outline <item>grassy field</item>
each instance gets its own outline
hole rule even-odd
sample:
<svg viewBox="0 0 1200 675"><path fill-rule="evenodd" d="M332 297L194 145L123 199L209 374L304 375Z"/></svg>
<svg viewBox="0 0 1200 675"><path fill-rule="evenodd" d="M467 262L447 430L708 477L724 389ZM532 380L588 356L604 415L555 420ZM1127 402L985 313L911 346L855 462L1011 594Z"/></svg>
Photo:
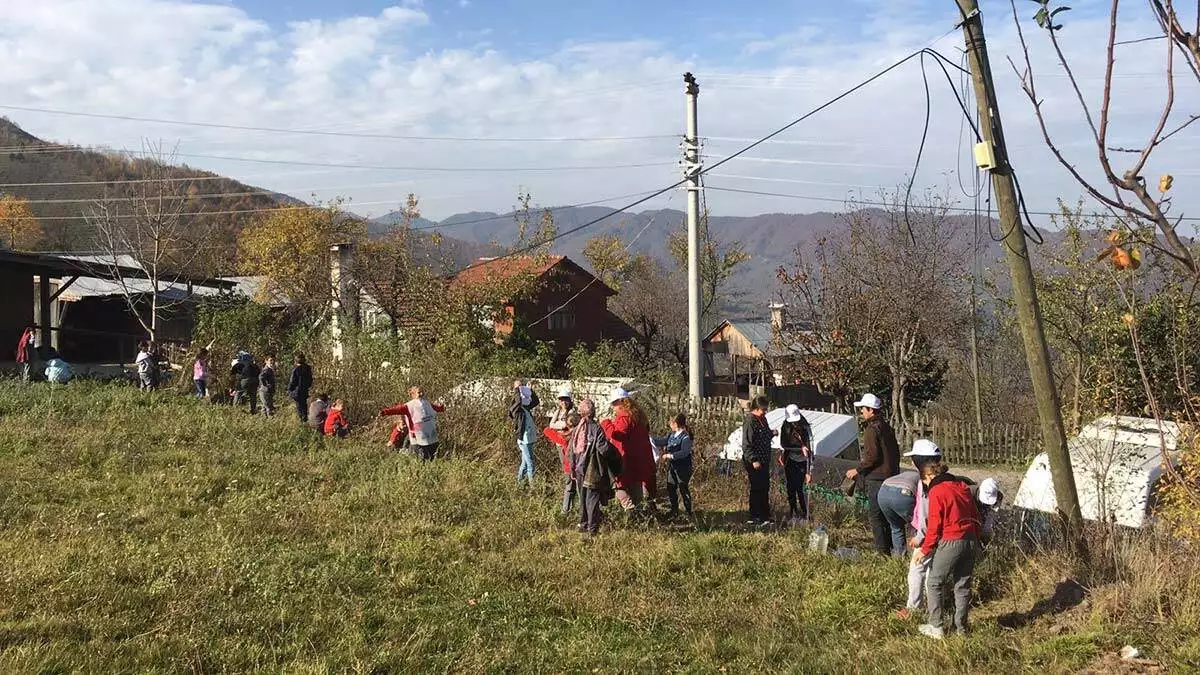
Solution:
<svg viewBox="0 0 1200 675"><path fill-rule="evenodd" d="M128 388L79 383L58 388L0 383L0 672L265 671L309 672L692 671L1071 672L1104 665L1126 643L1181 671L1200 663L1195 624L1128 610L1114 593L1093 592L1087 601L1064 613L1029 614L1060 577L1053 561L995 553L979 571L983 597L972 636L934 643L915 635L915 624L892 618L903 597L904 563L873 558L847 562L806 552L806 532L750 533L731 525L732 486L713 479L694 488L703 516L696 532L677 532L656 524L627 524L585 542L557 512L557 473L534 492L515 488L512 465L458 458L426 465L382 451L382 436L327 442L297 428L289 416L266 419L164 393L147 396ZM852 521L835 530L835 544L862 545L861 526Z"/></svg>

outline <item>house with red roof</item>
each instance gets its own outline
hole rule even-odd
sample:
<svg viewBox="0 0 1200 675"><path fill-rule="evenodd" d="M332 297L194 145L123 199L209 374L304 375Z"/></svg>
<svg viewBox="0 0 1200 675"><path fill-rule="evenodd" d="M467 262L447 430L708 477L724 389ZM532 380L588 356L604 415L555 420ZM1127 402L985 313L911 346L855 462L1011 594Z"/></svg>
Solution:
<svg viewBox="0 0 1200 675"><path fill-rule="evenodd" d="M451 279L451 287L467 295L471 302L497 310L491 315L499 317L490 323L499 336L510 335L518 325L534 340L552 344L559 365L565 364L565 357L578 345L592 346L601 341L626 341L636 336L634 330L608 309L608 300L617 292L568 257L559 255L534 255L479 259Z"/></svg>

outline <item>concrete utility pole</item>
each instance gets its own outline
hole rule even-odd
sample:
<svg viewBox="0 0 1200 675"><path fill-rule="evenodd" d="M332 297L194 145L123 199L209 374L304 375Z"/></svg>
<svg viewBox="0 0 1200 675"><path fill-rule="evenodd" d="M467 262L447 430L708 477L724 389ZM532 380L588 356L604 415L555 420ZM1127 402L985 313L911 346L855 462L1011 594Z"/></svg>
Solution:
<svg viewBox="0 0 1200 675"><path fill-rule="evenodd" d="M1008 158L984 35L982 19L976 0L956 0L963 19L962 23L979 112L981 134L993 153L991 159L977 151L976 158L981 167L990 164L993 187L996 195L1005 252L1012 281L1012 294L1022 334L1040 419L1044 447L1049 459L1057 505L1069 528L1074 532L1082 520L1061 411L1060 399L1054 383L1026 239L1020 216L1012 169Z"/></svg>
<svg viewBox="0 0 1200 675"><path fill-rule="evenodd" d="M686 100L686 134L684 140L684 174L686 179L687 201L688 267L688 307L689 391L692 398L697 399L703 397L703 366L701 348L701 329L700 240L699 233L700 205L700 172L697 106L699 87L691 73L684 73Z"/></svg>

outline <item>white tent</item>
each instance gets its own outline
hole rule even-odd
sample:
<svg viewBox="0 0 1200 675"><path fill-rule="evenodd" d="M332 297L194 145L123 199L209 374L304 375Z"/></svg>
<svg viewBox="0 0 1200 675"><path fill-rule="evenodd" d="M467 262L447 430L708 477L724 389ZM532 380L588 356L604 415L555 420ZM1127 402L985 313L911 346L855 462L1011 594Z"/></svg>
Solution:
<svg viewBox="0 0 1200 675"><path fill-rule="evenodd" d="M857 446L858 436L858 424L853 416L818 411L804 410L803 414L812 427L813 439L812 449L816 456L827 457L838 457L849 448ZM735 461L742 460L742 431L739 427L731 432L719 458ZM774 430L780 430L786 418L786 410L781 408L767 412L768 425ZM772 444L774 449L780 449L779 437L775 436Z"/></svg>
<svg viewBox="0 0 1200 675"><path fill-rule="evenodd" d="M1084 427L1077 436L1068 442L1082 515L1087 520L1110 522L1136 528L1146 523L1155 485L1162 473L1164 448L1169 462L1174 463L1182 429L1173 422L1162 422L1161 430L1156 420L1130 417L1105 416ZM1055 513L1057 505L1047 454L1041 453L1033 460L1017 492L1014 505L1020 508Z"/></svg>

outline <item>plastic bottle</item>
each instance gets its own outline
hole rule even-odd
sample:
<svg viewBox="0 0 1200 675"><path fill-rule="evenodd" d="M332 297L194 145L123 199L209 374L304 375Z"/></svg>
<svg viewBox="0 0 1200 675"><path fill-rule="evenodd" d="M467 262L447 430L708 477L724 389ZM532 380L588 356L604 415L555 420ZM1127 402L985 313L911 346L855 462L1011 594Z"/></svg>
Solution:
<svg viewBox="0 0 1200 675"><path fill-rule="evenodd" d="M809 538L810 546L810 550L816 552L823 554L828 553L829 537L828 532L824 526L820 525L811 533Z"/></svg>

